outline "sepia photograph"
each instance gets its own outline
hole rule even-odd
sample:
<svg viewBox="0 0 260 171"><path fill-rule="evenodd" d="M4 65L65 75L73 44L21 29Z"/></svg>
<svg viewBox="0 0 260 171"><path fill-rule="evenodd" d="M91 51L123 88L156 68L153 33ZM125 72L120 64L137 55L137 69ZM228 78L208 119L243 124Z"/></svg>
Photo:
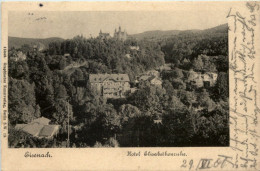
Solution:
<svg viewBox="0 0 260 171"><path fill-rule="evenodd" d="M203 11L194 17L194 13L183 14L183 12L119 12L115 11L103 12L70 12L10 11L8 17L8 109L8 144L10 148L67 148L78 147L82 148L95 147L186 147L229 146L229 90L228 57L228 25L225 20L217 20L221 14L215 14ZM212 25L207 19L216 20ZM210 15L201 20L203 15Z"/></svg>
<svg viewBox="0 0 260 171"><path fill-rule="evenodd" d="M222 170L226 171L259 170L260 124L259 72L260 61L258 57L260 53L260 3L252 1L226 2L202 2L198 1L186 2L143 2L5 2L1 3L1 101L1 169L6 171L55 170L168 170L176 171L185 170Z"/></svg>

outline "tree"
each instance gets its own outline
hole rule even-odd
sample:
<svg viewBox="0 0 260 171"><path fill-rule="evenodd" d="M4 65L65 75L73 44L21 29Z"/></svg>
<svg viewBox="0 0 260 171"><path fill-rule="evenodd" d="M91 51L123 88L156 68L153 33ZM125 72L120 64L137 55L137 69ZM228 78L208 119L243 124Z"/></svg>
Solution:
<svg viewBox="0 0 260 171"><path fill-rule="evenodd" d="M112 137L111 137L104 143L106 144L102 145L103 144L97 141L94 146L96 148L111 147L119 147L119 144L117 140Z"/></svg>
<svg viewBox="0 0 260 171"><path fill-rule="evenodd" d="M198 71L202 71L204 67L203 61L201 56L198 56L195 60L194 58L193 65L194 70Z"/></svg>
<svg viewBox="0 0 260 171"><path fill-rule="evenodd" d="M139 109L137 107L130 104L124 104L120 106L119 110L119 114L122 119L121 118L121 123L128 121L130 118L137 117L141 115L141 113Z"/></svg>
<svg viewBox="0 0 260 171"><path fill-rule="evenodd" d="M190 109L191 109L192 105L197 102L197 94L196 96L195 92L182 90L179 90L178 95L178 96L183 104L184 104Z"/></svg>
<svg viewBox="0 0 260 171"><path fill-rule="evenodd" d="M66 100L67 96L67 92L65 86L63 85L59 85L59 86L55 88L55 99L60 100Z"/></svg>
<svg viewBox="0 0 260 171"><path fill-rule="evenodd" d="M203 91L198 98L199 98L198 103L199 101L200 106L204 108L209 111L210 111L214 110L216 106L215 102L211 99L208 92L204 89L203 90Z"/></svg>
<svg viewBox="0 0 260 171"><path fill-rule="evenodd" d="M59 62L59 69L62 70L67 66L66 59L66 58L62 56Z"/></svg>
<svg viewBox="0 0 260 171"><path fill-rule="evenodd" d="M184 110L188 109L186 107L180 100L177 96L173 95L172 95L169 100L168 105L168 109L170 109L172 111Z"/></svg>
<svg viewBox="0 0 260 171"><path fill-rule="evenodd" d="M119 130L121 126L120 119L120 117L116 111L111 104L103 104L105 105L101 105L96 108L96 116L91 124L87 125L86 126L86 131L82 132L83 133L86 135L86 133L90 136L87 141L89 141L89 144L96 143L94 142L98 141L102 143L110 137L114 137L115 135Z"/></svg>
<svg viewBox="0 0 260 171"><path fill-rule="evenodd" d="M164 80L162 85L163 87L169 95L173 95L174 91L174 89L171 82L169 80L165 80L165 82Z"/></svg>
<svg viewBox="0 0 260 171"><path fill-rule="evenodd" d="M34 82L35 86L35 95L37 104L43 109L44 109L52 105L54 101L54 100L53 96L54 92L52 84L53 80L53 74L52 72L47 65L43 55L44 54L38 53L28 57L27 65L29 66L30 76L29 78L31 82Z"/></svg>
<svg viewBox="0 0 260 171"><path fill-rule="evenodd" d="M62 130L63 132L67 132L68 128L68 116L71 122L72 121L74 120L73 115L72 105L70 104L65 100L61 99L57 99L53 105L52 111L53 111L52 115L49 116L53 121L55 123L62 126Z"/></svg>
<svg viewBox="0 0 260 171"><path fill-rule="evenodd" d="M84 79L83 72L82 73L81 69L77 69L71 74L70 78L71 76L71 80L72 78L74 83L74 79L76 81L83 80Z"/></svg>
<svg viewBox="0 0 260 171"><path fill-rule="evenodd" d="M218 77L216 83L216 87L215 85L216 92L218 96L216 97L219 97L224 100L226 100L229 96L229 81L228 74L224 72L220 72L218 75Z"/></svg>
<svg viewBox="0 0 260 171"><path fill-rule="evenodd" d="M212 60L209 56L205 55L199 55L202 57L203 63L203 67L204 71L213 72L215 72L216 71L216 67L214 63L213 58Z"/></svg>
<svg viewBox="0 0 260 171"><path fill-rule="evenodd" d="M228 118L229 120L228 113L228 103L223 101L219 101L221 102L217 103L216 108L210 112L206 111L205 110L198 113L197 112L196 125L196 132L195 136L193 136L192 140L194 145L213 146L228 146L229 142L229 131Z"/></svg>
<svg viewBox="0 0 260 171"><path fill-rule="evenodd" d="M137 107L138 107L138 109L147 115L155 117L160 117L163 112L163 105L166 100L167 102L167 98L165 90L159 87L151 85L148 83L140 87L136 92L131 95L129 99L131 104Z"/></svg>
<svg viewBox="0 0 260 171"><path fill-rule="evenodd" d="M18 80L11 78L9 78L9 84L8 89L9 87L8 99L9 103L8 105L9 109L9 113L8 117L11 124L23 123L27 123L31 122L34 118L40 117L40 108L36 103L34 88L34 84L30 84L25 80Z"/></svg>
<svg viewBox="0 0 260 171"><path fill-rule="evenodd" d="M23 61L17 61L9 60L8 75L13 78L22 80L23 79L27 80L28 82L29 73L29 69L27 64L26 61L22 60Z"/></svg>
<svg viewBox="0 0 260 171"><path fill-rule="evenodd" d="M216 63L216 67L219 73L220 72L226 72L227 74L229 66L228 56L219 55L217 58Z"/></svg>
<svg viewBox="0 0 260 171"><path fill-rule="evenodd" d="M190 146L191 144L191 139L194 134L190 116L189 112L187 110L169 109L165 115L163 115L163 119L162 122L165 128L165 145L168 146Z"/></svg>
<svg viewBox="0 0 260 171"><path fill-rule="evenodd" d="M183 82L182 79L176 78L178 79L172 79L172 84L175 89L180 89L185 90L186 88L186 83Z"/></svg>

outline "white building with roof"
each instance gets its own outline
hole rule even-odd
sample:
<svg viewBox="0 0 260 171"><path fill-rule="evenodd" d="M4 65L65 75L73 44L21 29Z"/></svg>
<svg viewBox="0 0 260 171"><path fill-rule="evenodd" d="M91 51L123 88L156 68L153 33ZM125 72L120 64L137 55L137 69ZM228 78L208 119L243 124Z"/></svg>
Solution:
<svg viewBox="0 0 260 171"><path fill-rule="evenodd" d="M90 86L95 88L99 91L100 91L103 96L107 98L124 98L127 91L130 91L130 83L129 85L130 80L128 74L90 74L89 77L89 82Z"/></svg>
<svg viewBox="0 0 260 171"><path fill-rule="evenodd" d="M197 87L201 87L206 86L211 87L215 85L217 80L218 74L214 72L207 72L203 73L199 72L196 72L192 70L189 71L188 81L197 86Z"/></svg>
<svg viewBox="0 0 260 171"><path fill-rule="evenodd" d="M50 120L44 117L43 117L36 119L31 122L27 124L17 124L15 127L16 130L22 131L27 133L35 137L42 138L52 138L58 134L60 127L59 125L49 125Z"/></svg>

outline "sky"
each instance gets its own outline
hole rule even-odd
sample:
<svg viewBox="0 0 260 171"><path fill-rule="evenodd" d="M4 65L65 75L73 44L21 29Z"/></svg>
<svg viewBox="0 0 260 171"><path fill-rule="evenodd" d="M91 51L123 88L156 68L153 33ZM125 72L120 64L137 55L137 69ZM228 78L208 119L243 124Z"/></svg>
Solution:
<svg viewBox="0 0 260 171"><path fill-rule="evenodd" d="M13 37L36 38L58 37L66 39L69 39L81 34L86 37L97 36L100 30L103 32L110 33L113 37L114 30L120 26L121 26L122 30L126 30L128 34L134 34L154 30L178 30L201 29L205 29L217 26L221 24L227 23L226 16L229 9L220 8L222 9L217 8L214 10L200 9L196 9L188 11L179 10L173 11L102 11L65 11L32 11L28 12L24 11L11 11L8 15L8 35Z"/></svg>

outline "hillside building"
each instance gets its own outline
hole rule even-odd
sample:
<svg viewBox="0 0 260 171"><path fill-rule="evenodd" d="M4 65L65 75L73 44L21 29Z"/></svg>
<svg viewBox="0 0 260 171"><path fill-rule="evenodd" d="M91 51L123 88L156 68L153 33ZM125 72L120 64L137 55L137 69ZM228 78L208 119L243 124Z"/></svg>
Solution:
<svg viewBox="0 0 260 171"><path fill-rule="evenodd" d="M128 74L90 74L89 77L89 82L90 86L97 89L104 97L109 98L124 98L126 93L127 92L131 90L130 87L130 83L129 85L130 80Z"/></svg>
<svg viewBox="0 0 260 171"><path fill-rule="evenodd" d="M138 51L140 49L139 46L130 46L129 48L132 50Z"/></svg>
<svg viewBox="0 0 260 171"><path fill-rule="evenodd" d="M21 51L19 51L10 56L10 59L16 61L21 61L26 60L26 55Z"/></svg>
<svg viewBox="0 0 260 171"><path fill-rule="evenodd" d="M136 77L136 78L135 82L137 83L141 82L146 81L150 82L152 85L161 86L162 84L161 78L160 77L160 73L158 71L154 70L150 70L146 72Z"/></svg>
<svg viewBox="0 0 260 171"><path fill-rule="evenodd" d="M118 40L120 40L125 41L127 39L127 35L128 36L126 31L122 31L120 26L119 25L119 29L118 32L115 28L114 37L115 38Z"/></svg>
<svg viewBox="0 0 260 171"><path fill-rule="evenodd" d="M102 33L101 29L98 37L98 38L102 39L102 40L111 38L110 34L108 33Z"/></svg>
<svg viewBox="0 0 260 171"><path fill-rule="evenodd" d="M170 63L166 64L165 64L157 68L157 70L161 71L159 72L166 71L171 71L172 69L172 64Z"/></svg>
<svg viewBox="0 0 260 171"><path fill-rule="evenodd" d="M152 75L142 75L142 76L137 79L139 80L136 80L136 84L137 83L148 81L151 85L159 86L160 87L162 86L162 82L160 78L156 76Z"/></svg>
<svg viewBox="0 0 260 171"><path fill-rule="evenodd" d="M203 73L199 72L196 72L192 70L190 70L189 73L188 81L194 85L196 85L198 87L211 87L215 85L216 83L218 74L213 72L207 72Z"/></svg>
<svg viewBox="0 0 260 171"><path fill-rule="evenodd" d="M49 125L50 120L46 118L42 117L37 119L36 119L31 122L27 124L17 124L15 127L16 130L22 131L27 133L35 137L40 138L46 138L50 139L57 135L59 131L60 127L59 125Z"/></svg>

